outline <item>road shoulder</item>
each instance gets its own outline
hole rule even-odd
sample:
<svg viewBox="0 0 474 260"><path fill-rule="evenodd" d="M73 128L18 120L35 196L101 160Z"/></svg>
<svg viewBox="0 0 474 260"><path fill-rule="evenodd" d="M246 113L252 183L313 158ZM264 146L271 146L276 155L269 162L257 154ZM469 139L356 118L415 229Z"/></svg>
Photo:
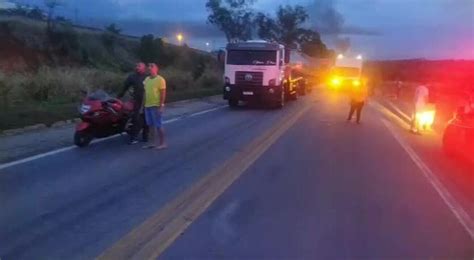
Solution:
<svg viewBox="0 0 474 260"><path fill-rule="evenodd" d="M0 136L0 164L6 163L28 157L73 145L73 140L74 124L66 124L60 127L48 128L39 129L25 132L21 134L8 136ZM175 102L167 104L167 109L164 116L165 120L184 117L191 114L225 105L225 103L221 96L217 95L200 99L195 99Z"/></svg>

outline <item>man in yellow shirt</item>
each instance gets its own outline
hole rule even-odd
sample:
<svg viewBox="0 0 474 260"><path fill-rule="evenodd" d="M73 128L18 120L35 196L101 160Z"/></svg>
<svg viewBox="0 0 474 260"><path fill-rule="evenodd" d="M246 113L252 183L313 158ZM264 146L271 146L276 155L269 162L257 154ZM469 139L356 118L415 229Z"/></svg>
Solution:
<svg viewBox="0 0 474 260"><path fill-rule="evenodd" d="M159 68L155 63L148 64L149 76L143 81L145 93L144 98L144 110L146 122L149 127L149 143L143 147L148 148L165 149L167 146L165 142L164 131L162 124L162 113L163 113L166 96L166 80L158 74ZM156 138L158 134L159 142Z"/></svg>

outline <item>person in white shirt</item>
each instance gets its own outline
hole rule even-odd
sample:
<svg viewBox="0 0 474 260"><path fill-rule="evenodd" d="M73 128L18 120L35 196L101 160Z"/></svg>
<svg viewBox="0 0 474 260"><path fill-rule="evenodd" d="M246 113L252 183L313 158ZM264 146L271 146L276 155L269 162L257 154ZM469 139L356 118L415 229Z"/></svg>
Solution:
<svg viewBox="0 0 474 260"><path fill-rule="evenodd" d="M414 104L410 129L411 132L416 133L418 134L420 125L417 118L417 113L424 111L427 105L429 97L429 89L426 83L422 83L416 88L414 100Z"/></svg>

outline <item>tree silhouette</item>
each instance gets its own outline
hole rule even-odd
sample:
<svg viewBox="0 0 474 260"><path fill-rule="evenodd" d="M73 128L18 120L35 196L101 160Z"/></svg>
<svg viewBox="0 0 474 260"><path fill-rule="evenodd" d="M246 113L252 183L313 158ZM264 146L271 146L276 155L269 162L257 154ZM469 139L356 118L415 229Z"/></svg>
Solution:
<svg viewBox="0 0 474 260"><path fill-rule="evenodd" d="M208 22L214 25L225 34L225 36L228 42L232 42L240 40L248 40L252 38L253 21L255 16L254 12L250 7L256 0L208 0L206 7L209 13Z"/></svg>

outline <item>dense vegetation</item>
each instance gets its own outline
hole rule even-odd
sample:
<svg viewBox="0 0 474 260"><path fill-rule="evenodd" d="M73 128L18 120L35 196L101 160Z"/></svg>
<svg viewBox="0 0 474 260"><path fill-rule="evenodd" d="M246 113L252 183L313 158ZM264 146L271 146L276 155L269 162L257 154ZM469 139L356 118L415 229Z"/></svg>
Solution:
<svg viewBox="0 0 474 260"><path fill-rule="evenodd" d="M120 29L114 24L108 26L102 31L95 31L76 27L64 18L55 21L52 29L48 29L48 22L41 18L40 14L33 16L28 13L22 16L7 14L0 15L0 57L0 130L35 123L51 123L58 120L69 119L76 116L76 106L82 97L81 90L104 89L114 94L121 88L126 75L133 69L134 63L140 60L147 62L155 62L161 66L161 74L168 80L170 101L219 93L221 87L222 69L216 59L208 53L192 49L185 46L181 47L165 43L159 38L148 35L138 38L120 35ZM39 13L36 8L29 12Z"/></svg>

